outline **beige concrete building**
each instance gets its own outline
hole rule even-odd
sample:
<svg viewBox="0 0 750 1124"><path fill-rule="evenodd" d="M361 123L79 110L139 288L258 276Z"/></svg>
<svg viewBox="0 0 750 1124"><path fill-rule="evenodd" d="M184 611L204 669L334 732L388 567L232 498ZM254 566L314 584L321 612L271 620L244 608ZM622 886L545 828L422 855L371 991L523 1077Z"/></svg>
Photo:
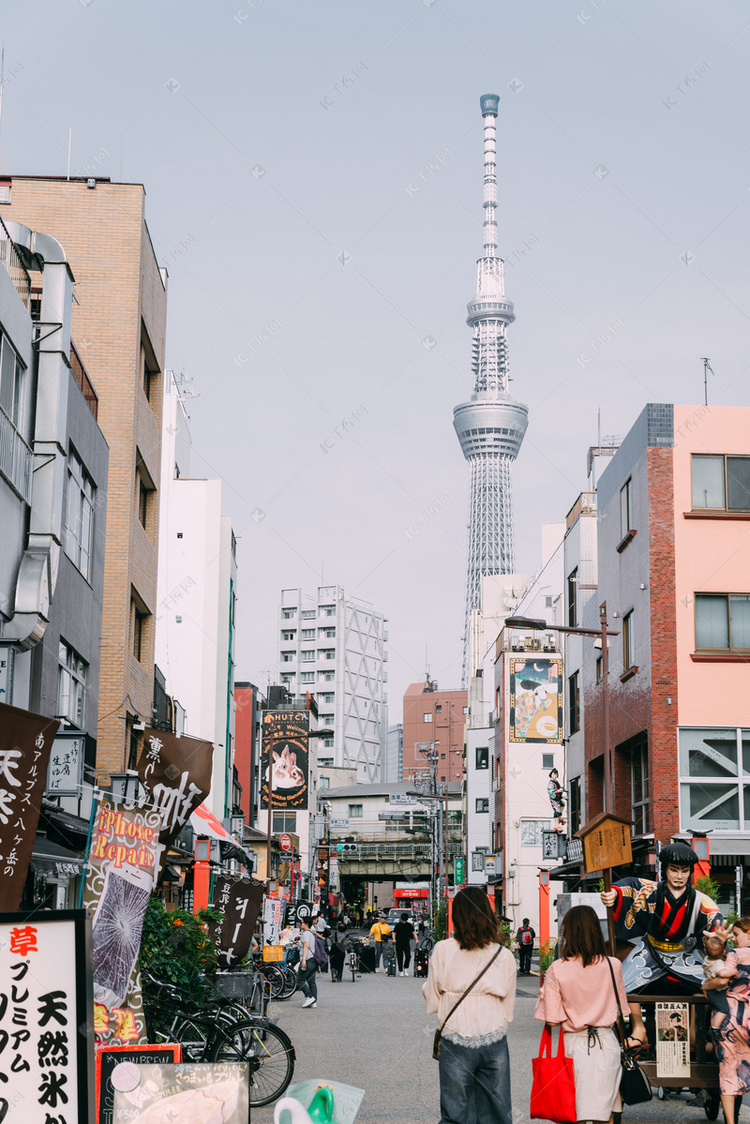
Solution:
<svg viewBox="0 0 750 1124"><path fill-rule="evenodd" d="M72 335L99 400L99 424L109 445L109 482L106 495L101 495L93 518L107 520L96 771L102 779L133 765L138 753L138 719L151 721L154 691L154 625L156 605L158 495L161 420L167 293L166 270L159 269L145 220L145 192L142 185L111 183L105 179L14 176L4 180L0 215L53 235L65 248L75 280Z"/></svg>

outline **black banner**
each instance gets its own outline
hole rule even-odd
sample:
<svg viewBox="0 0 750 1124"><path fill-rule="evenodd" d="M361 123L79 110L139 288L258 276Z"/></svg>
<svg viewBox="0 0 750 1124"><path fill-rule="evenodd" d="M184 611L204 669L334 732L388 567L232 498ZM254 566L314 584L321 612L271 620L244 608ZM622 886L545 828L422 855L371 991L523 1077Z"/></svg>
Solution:
<svg viewBox="0 0 750 1124"><path fill-rule="evenodd" d="M265 882L228 876L221 876L216 879L214 886L214 908L224 914L224 921L212 931L212 938L217 949L219 966L227 969L240 962L248 952L260 910L265 889Z"/></svg>

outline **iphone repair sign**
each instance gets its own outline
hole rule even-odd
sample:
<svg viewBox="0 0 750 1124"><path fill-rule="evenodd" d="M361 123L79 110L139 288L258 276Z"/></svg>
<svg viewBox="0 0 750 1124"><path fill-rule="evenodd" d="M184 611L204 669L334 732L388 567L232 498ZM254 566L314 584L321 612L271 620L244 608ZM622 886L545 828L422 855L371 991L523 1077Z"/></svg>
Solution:
<svg viewBox="0 0 750 1124"><path fill-rule="evenodd" d="M88 856L83 906L92 911L93 977L95 1032L98 1044L126 1044L146 1042L138 962L143 922L159 866L161 820L156 812L104 797L100 802L95 815Z"/></svg>
<svg viewBox="0 0 750 1124"><path fill-rule="evenodd" d="M0 913L0 1117L7 1124L46 1124L51 1121L76 1122L94 1120L93 1029L91 1019L91 923L83 910Z"/></svg>

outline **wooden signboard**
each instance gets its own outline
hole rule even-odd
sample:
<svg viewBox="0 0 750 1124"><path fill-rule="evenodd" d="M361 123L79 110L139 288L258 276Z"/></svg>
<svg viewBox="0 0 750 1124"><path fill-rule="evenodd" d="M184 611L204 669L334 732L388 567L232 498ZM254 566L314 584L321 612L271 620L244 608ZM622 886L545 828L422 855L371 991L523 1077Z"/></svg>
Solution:
<svg viewBox="0 0 750 1124"><path fill-rule="evenodd" d="M632 863L631 830L630 822L616 816L602 813L590 820L577 834L583 843L584 864L586 873Z"/></svg>

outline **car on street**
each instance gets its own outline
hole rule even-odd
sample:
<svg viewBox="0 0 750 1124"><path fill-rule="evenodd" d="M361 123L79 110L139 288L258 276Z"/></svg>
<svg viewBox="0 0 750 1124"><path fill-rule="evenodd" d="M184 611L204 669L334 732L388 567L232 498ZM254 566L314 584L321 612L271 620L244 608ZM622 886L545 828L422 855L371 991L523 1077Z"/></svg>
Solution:
<svg viewBox="0 0 750 1124"><path fill-rule="evenodd" d="M401 921L401 914L406 912L408 921L416 927L413 915L410 910L403 910L399 908L391 908L388 913L387 918L387 923L391 929L398 923Z"/></svg>

